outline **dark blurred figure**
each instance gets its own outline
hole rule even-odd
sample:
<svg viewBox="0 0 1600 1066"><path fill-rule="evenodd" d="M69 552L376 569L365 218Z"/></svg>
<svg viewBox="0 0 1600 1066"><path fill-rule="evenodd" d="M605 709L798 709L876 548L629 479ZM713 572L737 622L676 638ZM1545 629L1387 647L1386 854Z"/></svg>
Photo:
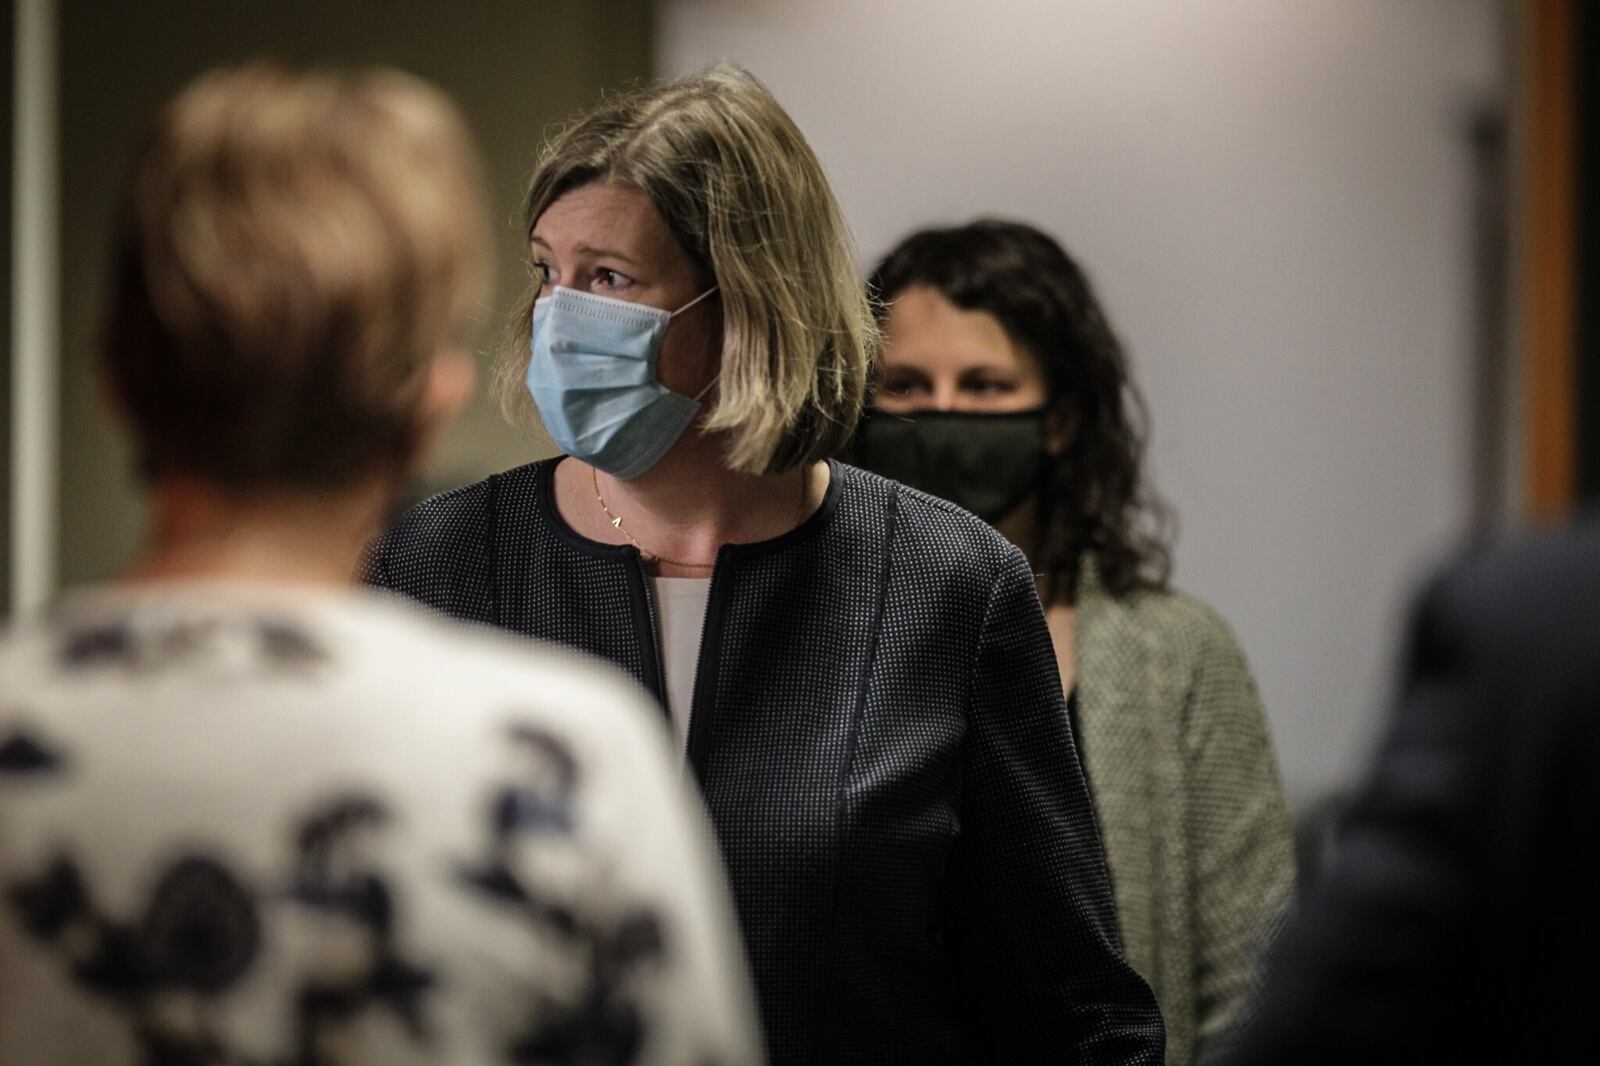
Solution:
<svg viewBox="0 0 1600 1066"><path fill-rule="evenodd" d="M1415 609L1398 709L1368 779L1339 831L1333 861L1280 942L1258 1020L1241 1046L1236 1064L1563 1063L1593 1060L1592 1010L1597 991L1600 812L1600 529L1585 532L1502 548L1454 566L1431 584Z"/></svg>

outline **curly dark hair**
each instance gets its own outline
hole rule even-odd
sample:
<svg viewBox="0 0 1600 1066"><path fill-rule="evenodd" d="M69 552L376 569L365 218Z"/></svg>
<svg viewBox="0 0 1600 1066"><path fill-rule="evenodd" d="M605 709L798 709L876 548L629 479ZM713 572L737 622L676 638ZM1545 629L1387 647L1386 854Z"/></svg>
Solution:
<svg viewBox="0 0 1600 1066"><path fill-rule="evenodd" d="M958 227L921 230L904 239L875 268L868 282L881 318L895 295L914 286L929 286L959 308L993 314L1013 340L1035 356L1046 371L1050 422L1068 430L1065 450L1048 464L1045 485L1039 496L1040 543L1031 562L1043 575L1045 601L1075 603L1083 561L1093 560L1101 585L1119 599L1139 589L1164 589L1170 577L1172 520L1170 509L1144 484L1141 468L1148 423L1147 408L1129 373L1128 360L1082 269L1051 236L1023 223L984 219Z"/></svg>

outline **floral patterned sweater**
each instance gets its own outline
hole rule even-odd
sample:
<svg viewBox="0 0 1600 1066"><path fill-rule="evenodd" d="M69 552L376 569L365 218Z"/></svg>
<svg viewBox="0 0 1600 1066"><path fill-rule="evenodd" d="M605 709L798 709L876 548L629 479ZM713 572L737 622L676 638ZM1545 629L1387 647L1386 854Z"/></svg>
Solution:
<svg viewBox="0 0 1600 1066"><path fill-rule="evenodd" d="M467 632L381 594L199 585L80 592L45 619L0 639L0 1061L12 1066L65 1063L320 1066L363 1063L751 1063L761 1058L741 951L703 817L674 767L668 739L646 696L607 667L561 651Z"/></svg>

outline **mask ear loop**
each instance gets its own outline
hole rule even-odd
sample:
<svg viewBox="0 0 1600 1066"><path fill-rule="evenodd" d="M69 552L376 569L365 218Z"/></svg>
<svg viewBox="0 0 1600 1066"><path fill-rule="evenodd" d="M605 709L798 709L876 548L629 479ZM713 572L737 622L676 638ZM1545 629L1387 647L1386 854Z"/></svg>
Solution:
<svg viewBox="0 0 1600 1066"><path fill-rule="evenodd" d="M714 285L675 311L671 312L670 317L674 318L688 310L703 301L716 292L717 292L720 286Z"/></svg>
<svg viewBox="0 0 1600 1066"><path fill-rule="evenodd" d="M671 312L670 318L674 318L698 304L717 292L720 286L714 285L675 311ZM716 386L720 376L720 370L705 387L691 399L698 403Z"/></svg>

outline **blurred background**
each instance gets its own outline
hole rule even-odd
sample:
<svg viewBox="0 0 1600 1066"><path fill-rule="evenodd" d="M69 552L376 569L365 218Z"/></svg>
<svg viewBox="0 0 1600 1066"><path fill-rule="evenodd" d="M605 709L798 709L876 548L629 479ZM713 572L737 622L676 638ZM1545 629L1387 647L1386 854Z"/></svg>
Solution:
<svg viewBox="0 0 1600 1066"><path fill-rule="evenodd" d="M1594 206L1595 72L1580 61L1597 17L1577 0L1022 0L485 0L449 5L422 0L140 0L12 0L5 30L5 176L4 373L0 375L0 597L10 615L33 609L64 586L109 576L130 557L142 526L130 456L102 407L92 371L93 317L105 276L112 192L137 130L156 105L201 70L268 52L300 63L393 64L430 78L459 99L482 143L498 236L498 288L481 336L485 369L526 277L516 205L545 131L610 88L731 58L764 79L806 132L833 181L866 266L911 228L993 214L1028 220L1053 232L1086 265L1130 351L1153 415L1151 474L1180 517L1176 582L1215 604L1237 629L1264 693L1292 800L1304 808L1343 785L1371 742L1401 630L1400 605L1426 566L1464 541L1570 515L1600 489L1600 312L1576 298L1599 261ZM510 428L482 397L433 462L422 490L450 487L551 452L538 427Z"/></svg>

